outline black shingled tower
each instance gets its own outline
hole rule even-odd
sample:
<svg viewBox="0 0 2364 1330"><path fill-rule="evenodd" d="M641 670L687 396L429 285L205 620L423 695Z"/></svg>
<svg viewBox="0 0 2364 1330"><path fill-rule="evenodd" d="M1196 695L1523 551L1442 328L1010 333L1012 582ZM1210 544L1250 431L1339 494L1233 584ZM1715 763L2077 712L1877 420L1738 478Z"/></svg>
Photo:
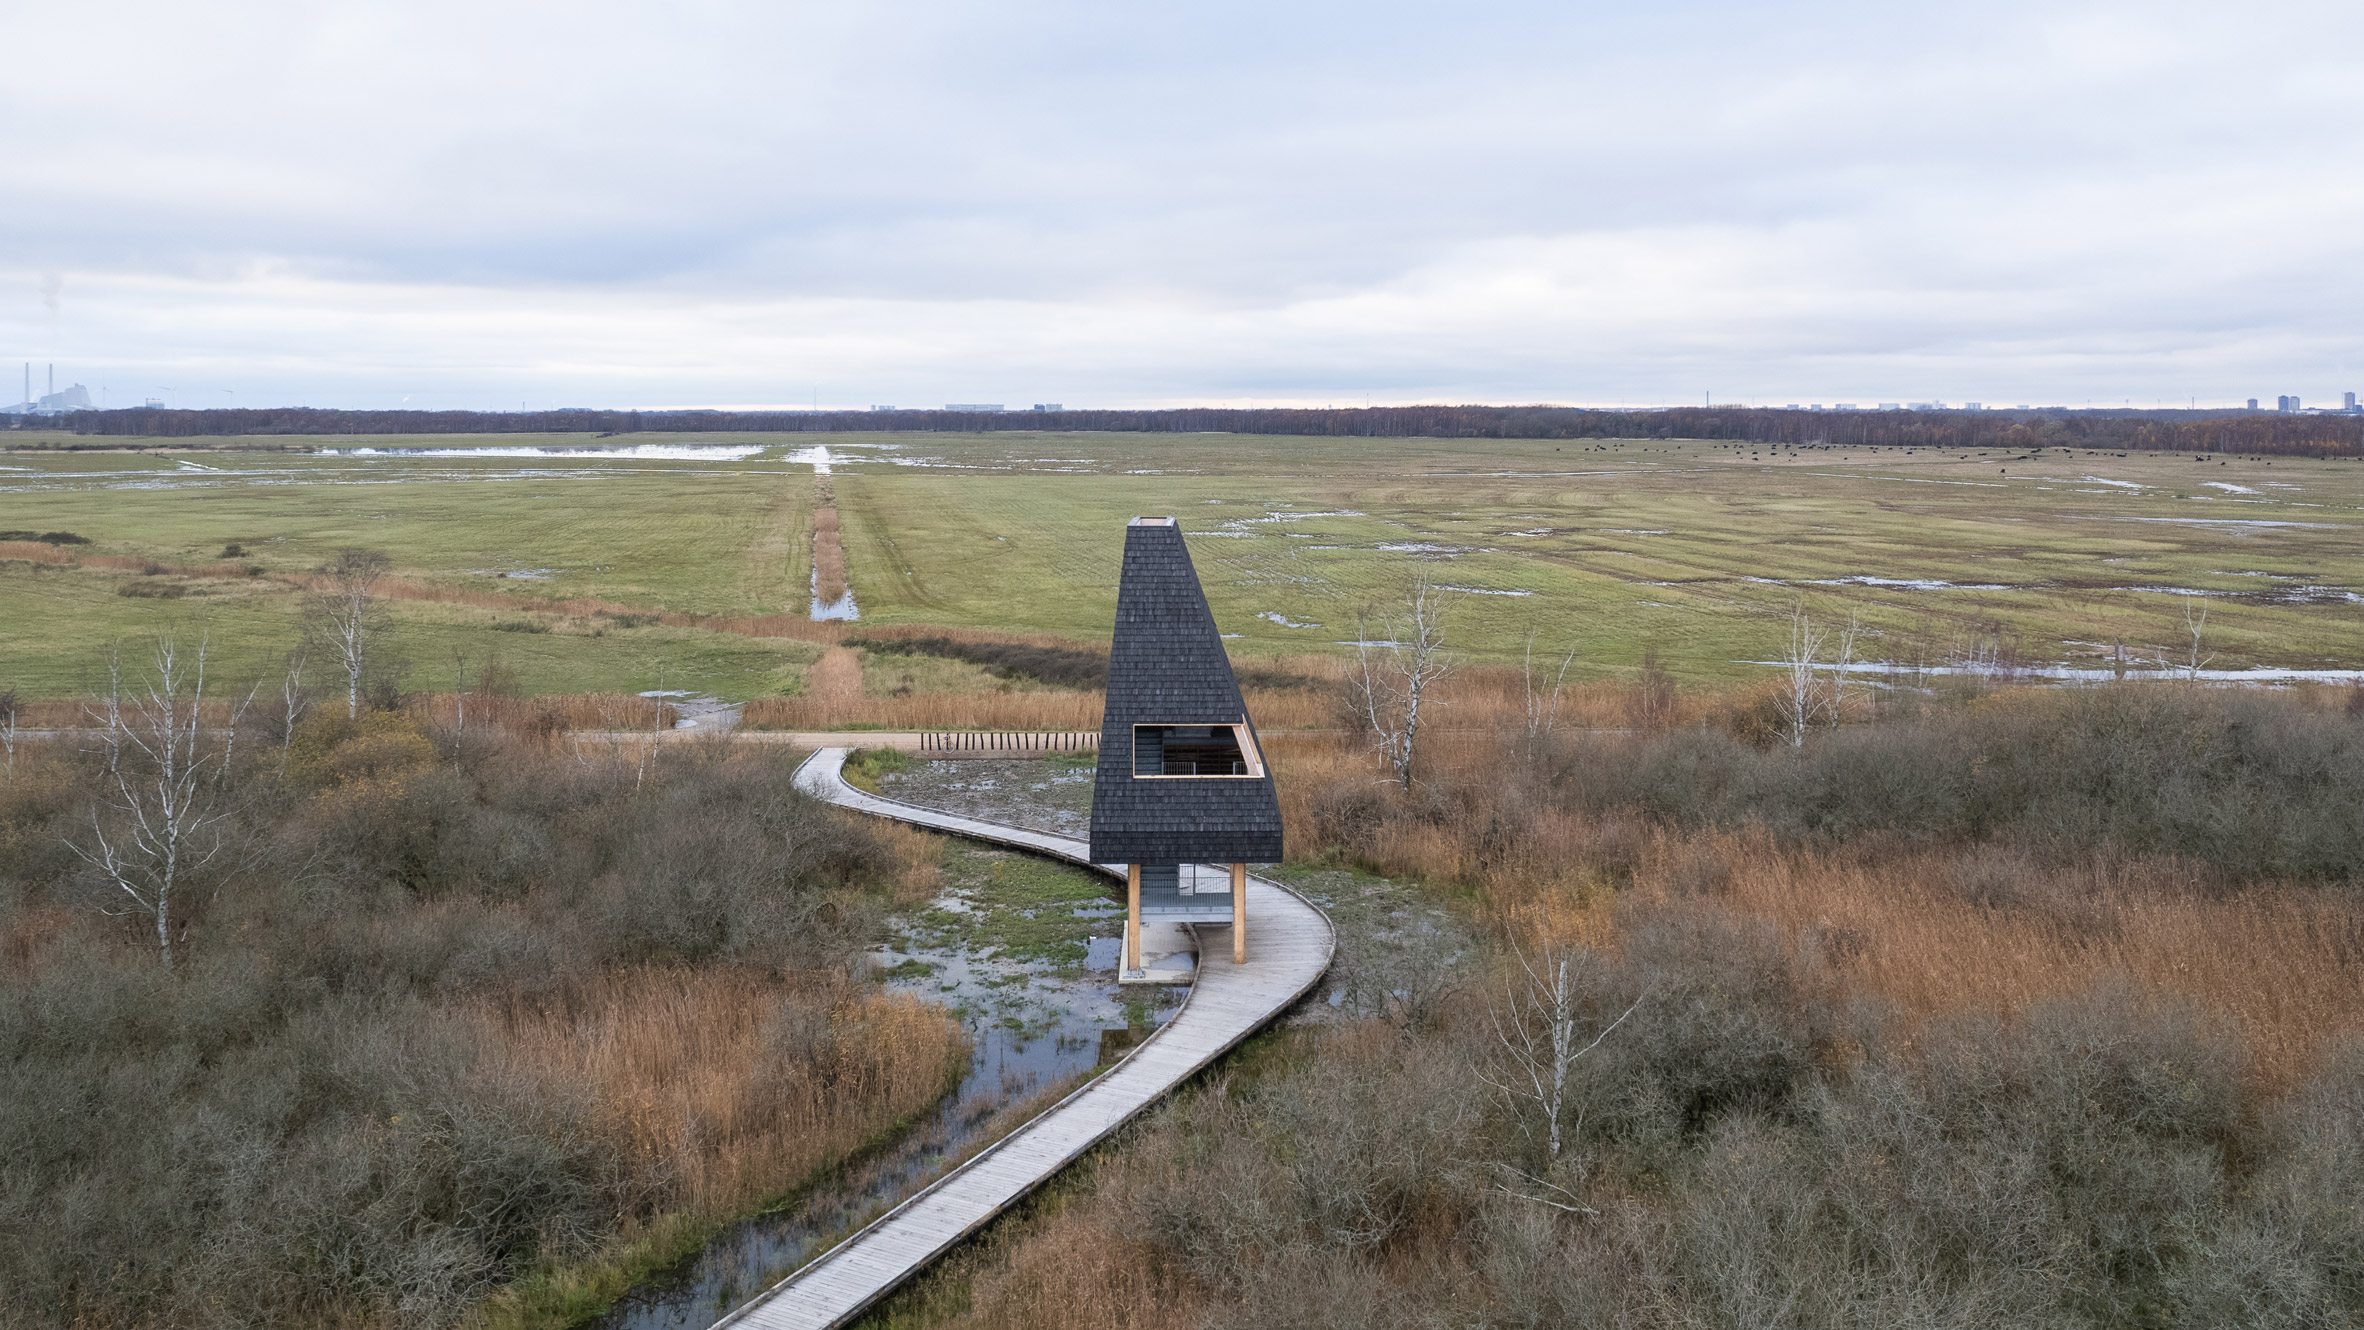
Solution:
<svg viewBox="0 0 2364 1330"><path fill-rule="evenodd" d="M1282 830L1277 798L1239 688L1177 523L1171 518L1137 519L1127 528L1090 825L1090 855L1096 863L1140 865L1274 863L1282 859ZM1176 779L1169 764L1160 780L1147 767L1161 758L1146 746L1137 766L1135 726L1172 726L1176 754L1199 726L1238 736L1239 762L1218 774Z"/></svg>

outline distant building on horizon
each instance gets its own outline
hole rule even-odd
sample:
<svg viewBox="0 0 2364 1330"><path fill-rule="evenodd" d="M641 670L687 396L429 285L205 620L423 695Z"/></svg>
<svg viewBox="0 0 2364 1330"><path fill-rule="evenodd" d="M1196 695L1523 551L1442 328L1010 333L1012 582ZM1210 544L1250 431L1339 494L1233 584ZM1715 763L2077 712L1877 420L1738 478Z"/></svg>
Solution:
<svg viewBox="0 0 2364 1330"><path fill-rule="evenodd" d="M55 390L53 370L50 385L52 391L36 398L30 395L28 367L27 376L27 399L12 405L0 408L0 415L21 416L48 416L74 411L95 409L87 386L77 383L63 390Z"/></svg>
<svg viewBox="0 0 2364 1330"><path fill-rule="evenodd" d="M997 413L1005 410L1004 404L996 403L973 403L965 404L954 403L945 405L943 409L947 411L964 412Z"/></svg>
<svg viewBox="0 0 2364 1330"><path fill-rule="evenodd" d="M2254 411L2259 409L2259 399L2253 398L2247 399L2246 410Z"/></svg>
<svg viewBox="0 0 2364 1330"><path fill-rule="evenodd" d="M1064 409L1061 403L1034 403L1031 409L1035 412L1058 412Z"/></svg>
<svg viewBox="0 0 2364 1330"><path fill-rule="evenodd" d="M2295 395L2277 396L2277 411L2283 413L2298 413L2301 409L2301 399Z"/></svg>

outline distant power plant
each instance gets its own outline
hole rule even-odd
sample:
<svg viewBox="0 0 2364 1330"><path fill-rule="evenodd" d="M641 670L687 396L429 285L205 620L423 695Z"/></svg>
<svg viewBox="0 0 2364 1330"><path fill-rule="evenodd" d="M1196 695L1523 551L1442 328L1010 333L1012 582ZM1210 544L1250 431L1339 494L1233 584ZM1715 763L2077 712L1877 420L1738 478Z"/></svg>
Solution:
<svg viewBox="0 0 2364 1330"><path fill-rule="evenodd" d="M47 367L47 392L37 399L33 396L29 361L24 367L24 399L18 403L0 408L0 414L12 416L43 416L56 415L71 411L94 409L89 391L83 384L73 384L61 392L56 388L54 363Z"/></svg>

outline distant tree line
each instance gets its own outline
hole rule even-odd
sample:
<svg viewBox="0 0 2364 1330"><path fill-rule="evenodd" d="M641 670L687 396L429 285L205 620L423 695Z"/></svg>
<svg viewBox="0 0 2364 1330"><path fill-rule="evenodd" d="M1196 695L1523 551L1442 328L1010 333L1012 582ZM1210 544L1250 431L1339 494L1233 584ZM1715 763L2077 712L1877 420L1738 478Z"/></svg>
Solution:
<svg viewBox="0 0 2364 1330"><path fill-rule="evenodd" d="M506 434L622 435L640 432L1104 431L1154 433L1218 432L1297 436L1564 439L1705 439L1764 445L2029 450L2046 447L2364 457L2364 417L2227 411L2043 410L1821 412L1742 407L1603 410L1545 406L1430 405L1354 409L1187 409L1165 410L761 412L556 410L543 412L361 411L301 408L178 410L146 408L75 413L55 425L89 437L164 439L215 436Z"/></svg>

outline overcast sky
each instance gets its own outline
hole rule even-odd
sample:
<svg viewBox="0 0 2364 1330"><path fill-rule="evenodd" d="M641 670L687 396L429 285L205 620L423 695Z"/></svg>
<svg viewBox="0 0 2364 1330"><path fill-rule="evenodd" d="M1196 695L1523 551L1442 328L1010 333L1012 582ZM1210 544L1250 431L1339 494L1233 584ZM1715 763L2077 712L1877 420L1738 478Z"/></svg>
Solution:
<svg viewBox="0 0 2364 1330"><path fill-rule="evenodd" d="M104 389L110 405L587 406L1529 402L1604 404L1910 400L2161 405L2364 389L2364 5L2345 3L1584 3L709 3L77 4L12 7L0 39L0 357Z"/></svg>

